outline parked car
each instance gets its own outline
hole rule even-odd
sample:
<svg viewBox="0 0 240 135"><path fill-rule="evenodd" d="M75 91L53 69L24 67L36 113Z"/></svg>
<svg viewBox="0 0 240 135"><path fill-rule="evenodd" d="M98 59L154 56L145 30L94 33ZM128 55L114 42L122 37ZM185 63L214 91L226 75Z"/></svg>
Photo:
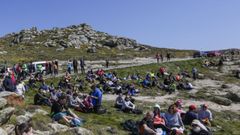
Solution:
<svg viewBox="0 0 240 135"><path fill-rule="evenodd" d="M47 61L37 61L39 62L34 62L32 63L34 67L36 72L45 72L46 71L46 67Z"/></svg>
<svg viewBox="0 0 240 135"><path fill-rule="evenodd" d="M204 57L208 56L207 55L207 52L203 51L198 51L193 54L193 58Z"/></svg>
<svg viewBox="0 0 240 135"><path fill-rule="evenodd" d="M210 57L215 57L223 55L218 51L211 51L207 53L207 56Z"/></svg>

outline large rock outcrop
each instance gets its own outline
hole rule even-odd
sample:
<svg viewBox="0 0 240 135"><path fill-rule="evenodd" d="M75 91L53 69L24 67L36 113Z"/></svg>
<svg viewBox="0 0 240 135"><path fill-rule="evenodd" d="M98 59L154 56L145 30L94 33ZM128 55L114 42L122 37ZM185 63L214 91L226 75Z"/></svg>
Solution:
<svg viewBox="0 0 240 135"><path fill-rule="evenodd" d="M18 33L14 33L10 34L2 38L10 42L11 45L25 44L32 45L43 45L47 47L62 47L66 48L71 47L80 49L79 48L83 45L87 45L90 47L94 46L95 47L105 47L116 48L121 50L126 49L130 49L130 48L138 51L147 49L148 48L140 44L138 44L136 40L123 37L113 36L106 33L97 31L92 28L91 26L84 23L84 24L77 25L73 25L65 28L54 28L50 30L42 30L40 31L35 27L28 29L22 30Z"/></svg>
<svg viewBox="0 0 240 135"><path fill-rule="evenodd" d="M14 106L20 106L24 105L24 99L20 96L15 93L6 91L2 91L4 92L0 92L0 98L2 98L6 99L7 103L7 105Z"/></svg>
<svg viewBox="0 0 240 135"><path fill-rule="evenodd" d="M6 108L0 111L0 125L2 125L8 122L8 121L13 114L15 110L15 108L11 107L7 107L9 108Z"/></svg>

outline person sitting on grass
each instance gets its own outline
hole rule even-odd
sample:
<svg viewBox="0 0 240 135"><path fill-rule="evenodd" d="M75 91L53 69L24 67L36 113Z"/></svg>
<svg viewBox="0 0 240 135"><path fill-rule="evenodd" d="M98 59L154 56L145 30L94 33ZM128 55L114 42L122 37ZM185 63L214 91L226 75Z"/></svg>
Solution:
<svg viewBox="0 0 240 135"><path fill-rule="evenodd" d="M46 81L42 81L42 83L39 89L43 90L47 92L49 92L49 86L44 82Z"/></svg>
<svg viewBox="0 0 240 135"><path fill-rule="evenodd" d="M63 96L59 97L58 101L53 103L52 107L51 108L51 114L52 118L54 121L58 121L63 120L63 122L71 126L81 126L83 123L82 119L81 119L69 109L68 108L66 105L67 101L67 97L65 95L61 95Z"/></svg>
<svg viewBox="0 0 240 135"><path fill-rule="evenodd" d="M36 88L37 86L36 85L36 81L33 75L31 73L28 81L28 86L31 88Z"/></svg>
<svg viewBox="0 0 240 135"><path fill-rule="evenodd" d="M174 104L170 106L169 107L167 113L164 115L166 119L166 124L170 129L171 127L172 133L173 134L183 134L184 129L184 125L182 121L182 119L179 112L178 113L177 108L175 104Z"/></svg>
<svg viewBox="0 0 240 135"><path fill-rule="evenodd" d="M200 121L206 125L211 126L211 121L213 120L211 111L209 110L207 105L206 104L202 104L200 107L200 110L198 112L198 117Z"/></svg>
<svg viewBox="0 0 240 135"><path fill-rule="evenodd" d="M26 88L23 81L17 80L16 91L16 93L24 98L24 94L26 90Z"/></svg>
<svg viewBox="0 0 240 135"><path fill-rule="evenodd" d="M79 111L87 113L90 112L94 111L93 110L93 108L92 99L90 95L89 96L85 95L83 96L83 100L80 105Z"/></svg>
<svg viewBox="0 0 240 135"><path fill-rule="evenodd" d="M46 91L44 90L39 89L37 93L35 94L34 99L34 105L44 105L51 106L52 105L51 102L46 95Z"/></svg>
<svg viewBox="0 0 240 135"><path fill-rule="evenodd" d="M189 106L189 112L188 110L184 118L184 124L186 125L190 125L194 119L198 119L197 109L196 105L193 104Z"/></svg>
<svg viewBox="0 0 240 135"><path fill-rule="evenodd" d="M73 95L69 97L69 102L68 100L69 106L70 107L71 107L75 109L78 109L80 107L81 101L78 97L78 95L79 94L75 93Z"/></svg>
<svg viewBox="0 0 240 135"><path fill-rule="evenodd" d="M130 98L127 94L123 102L121 110L124 112L131 112L135 109L135 105L130 101Z"/></svg>
<svg viewBox="0 0 240 135"><path fill-rule="evenodd" d="M160 109L160 105L156 104L155 104L153 112L154 116L153 121L154 128L158 130L156 131L160 131L166 134L166 133L170 133L171 129L166 126L166 120L164 116L164 114L161 114Z"/></svg>
<svg viewBox="0 0 240 135"><path fill-rule="evenodd" d="M119 93L119 94L115 101L115 107L119 109L121 109L123 105L124 100L122 96L123 96L122 93Z"/></svg>
<svg viewBox="0 0 240 135"><path fill-rule="evenodd" d="M139 134L142 135L157 135L157 133L154 127L153 122L154 114L151 112L147 112L144 118L140 121L139 126Z"/></svg>
<svg viewBox="0 0 240 135"><path fill-rule="evenodd" d="M71 76L69 72L66 72L65 77L64 75L64 79L65 83L70 83L71 79Z"/></svg>
<svg viewBox="0 0 240 135"><path fill-rule="evenodd" d="M212 135L211 131L198 120L196 118L191 124L191 131L190 135Z"/></svg>
<svg viewBox="0 0 240 135"><path fill-rule="evenodd" d="M51 102L53 102L57 101L59 96L58 97L58 92L56 90L52 90L50 93L50 98Z"/></svg>
<svg viewBox="0 0 240 135"><path fill-rule="evenodd" d="M175 101L177 102L173 103L176 105L178 113L179 112L182 118L183 117L184 117L186 113L183 109L183 103L182 99L179 99Z"/></svg>
<svg viewBox="0 0 240 135"><path fill-rule="evenodd" d="M185 90L192 90L193 89L193 85L188 81L186 81L185 88Z"/></svg>

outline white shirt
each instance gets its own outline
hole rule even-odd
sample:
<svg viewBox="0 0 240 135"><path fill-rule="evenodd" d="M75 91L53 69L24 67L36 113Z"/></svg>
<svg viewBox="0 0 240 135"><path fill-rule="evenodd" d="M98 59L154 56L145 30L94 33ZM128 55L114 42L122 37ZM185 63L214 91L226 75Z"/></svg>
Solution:
<svg viewBox="0 0 240 135"><path fill-rule="evenodd" d="M23 83L19 83L16 87L16 93L19 95L23 95L23 94L26 90L24 84Z"/></svg>

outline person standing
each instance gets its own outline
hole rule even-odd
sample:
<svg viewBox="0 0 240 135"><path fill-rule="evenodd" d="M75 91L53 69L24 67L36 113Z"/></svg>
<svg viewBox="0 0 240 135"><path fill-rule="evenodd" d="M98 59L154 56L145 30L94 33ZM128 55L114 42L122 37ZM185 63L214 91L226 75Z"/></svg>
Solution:
<svg viewBox="0 0 240 135"><path fill-rule="evenodd" d="M76 59L73 60L73 65L74 73L78 73L78 63Z"/></svg>
<svg viewBox="0 0 240 135"><path fill-rule="evenodd" d="M157 63L159 63L160 55L158 52L155 57L157 59Z"/></svg>
<svg viewBox="0 0 240 135"><path fill-rule="evenodd" d="M164 59L162 54L160 54L161 61L162 63Z"/></svg>
<svg viewBox="0 0 240 135"><path fill-rule="evenodd" d="M54 74L55 76L58 75L58 63L57 59L54 63Z"/></svg>
<svg viewBox="0 0 240 135"><path fill-rule="evenodd" d="M71 73L72 67L72 63L70 59L69 62L67 64L67 70L70 75Z"/></svg>
<svg viewBox="0 0 240 135"><path fill-rule="evenodd" d="M86 73L85 72L85 65L84 58L81 58L80 61L80 65L82 74Z"/></svg>
<svg viewBox="0 0 240 135"><path fill-rule="evenodd" d="M167 61L170 61L171 57L171 54L168 52L166 56L167 57Z"/></svg>
<svg viewBox="0 0 240 135"><path fill-rule="evenodd" d="M192 70L193 79L196 80L197 79L198 71L196 67L193 67Z"/></svg>
<svg viewBox="0 0 240 135"><path fill-rule="evenodd" d="M109 66L109 59L106 59L106 68L110 67Z"/></svg>

